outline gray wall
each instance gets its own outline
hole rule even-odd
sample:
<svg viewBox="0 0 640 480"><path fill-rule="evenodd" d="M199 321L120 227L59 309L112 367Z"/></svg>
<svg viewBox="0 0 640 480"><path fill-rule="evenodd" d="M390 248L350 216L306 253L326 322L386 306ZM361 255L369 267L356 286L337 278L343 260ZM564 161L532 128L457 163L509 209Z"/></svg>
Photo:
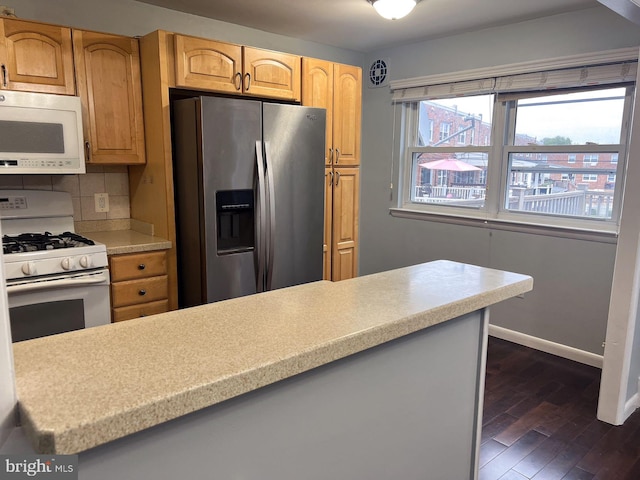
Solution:
<svg viewBox="0 0 640 480"><path fill-rule="evenodd" d="M2 4L14 8L18 17L63 25L131 36L142 35L160 29L274 50L350 64L361 64L362 58L360 53L300 40L227 23L208 19L129 0L4 0Z"/></svg>
<svg viewBox="0 0 640 480"><path fill-rule="evenodd" d="M443 258L529 274L534 277L534 291L522 299L512 299L492 309L491 324L601 355L603 351L616 245L439 223L429 221L401 219L389 216L388 210L397 200L389 200L389 184L398 182L398 152L393 152L394 111L389 90L385 88L371 89L365 86L363 104L363 156L362 165L360 274L365 274L434 259ZM400 79L634 46L640 45L640 28L601 6L571 13L383 50L370 54L363 66L366 72L372 60L383 57L389 60L391 81Z"/></svg>
<svg viewBox="0 0 640 480"><path fill-rule="evenodd" d="M627 392L626 399L627 401L633 397L637 392L640 396L639 386L640 388L640 311L640 303L638 306L638 311L639 317L636 318L636 325L634 335L628 380ZM638 405L640 408L640 398L637 399Z"/></svg>

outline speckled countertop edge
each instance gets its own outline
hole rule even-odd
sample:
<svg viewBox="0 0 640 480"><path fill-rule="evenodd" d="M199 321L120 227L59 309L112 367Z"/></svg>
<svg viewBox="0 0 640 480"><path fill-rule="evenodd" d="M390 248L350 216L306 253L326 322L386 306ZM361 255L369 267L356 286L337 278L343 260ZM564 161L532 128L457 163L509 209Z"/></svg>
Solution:
<svg viewBox="0 0 640 480"><path fill-rule="evenodd" d="M88 238L106 246L108 255L118 255L170 249L172 245L170 241L156 236L149 235L132 230L112 230L108 231L95 231L82 234Z"/></svg>
<svg viewBox="0 0 640 480"><path fill-rule="evenodd" d="M439 261L362 277L338 283L318 282L127 322L14 344L17 388L22 422L37 452L66 454L77 453L214 404L419 330L488 306L531 290L533 282L531 277L445 261Z"/></svg>

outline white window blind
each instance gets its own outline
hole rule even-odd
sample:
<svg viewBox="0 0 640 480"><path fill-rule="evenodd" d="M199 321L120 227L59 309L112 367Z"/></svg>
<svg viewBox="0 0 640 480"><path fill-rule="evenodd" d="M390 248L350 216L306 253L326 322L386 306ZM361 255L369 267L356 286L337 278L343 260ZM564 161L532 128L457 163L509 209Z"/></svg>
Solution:
<svg viewBox="0 0 640 480"><path fill-rule="evenodd" d="M435 84L427 84L402 88L394 88L392 84L393 102L403 103L459 96L497 93L539 91L590 86L618 84L636 81L637 61L625 61L615 63L544 71L484 78L473 80Z"/></svg>

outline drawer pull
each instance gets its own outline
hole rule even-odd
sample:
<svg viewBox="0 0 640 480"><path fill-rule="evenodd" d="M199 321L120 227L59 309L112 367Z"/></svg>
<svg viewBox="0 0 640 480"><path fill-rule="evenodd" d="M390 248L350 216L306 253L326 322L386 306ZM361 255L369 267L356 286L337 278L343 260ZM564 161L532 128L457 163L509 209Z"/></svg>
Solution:
<svg viewBox="0 0 640 480"><path fill-rule="evenodd" d="M145 289L140 289L138 293L139 293L140 297L141 296L147 295L145 294L147 293Z"/></svg>
<svg viewBox="0 0 640 480"><path fill-rule="evenodd" d="M145 270L146 266L146 264L142 263L138 265L138 269L141 270Z"/></svg>

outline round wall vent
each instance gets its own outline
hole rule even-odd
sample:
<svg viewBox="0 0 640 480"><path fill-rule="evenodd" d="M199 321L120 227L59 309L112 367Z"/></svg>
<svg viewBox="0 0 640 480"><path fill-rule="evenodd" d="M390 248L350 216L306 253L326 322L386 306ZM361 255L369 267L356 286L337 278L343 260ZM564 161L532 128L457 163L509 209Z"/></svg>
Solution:
<svg viewBox="0 0 640 480"><path fill-rule="evenodd" d="M388 80L388 64L386 60L378 59L373 61L370 67L369 71L369 75L370 85L373 87L378 87L385 86Z"/></svg>

